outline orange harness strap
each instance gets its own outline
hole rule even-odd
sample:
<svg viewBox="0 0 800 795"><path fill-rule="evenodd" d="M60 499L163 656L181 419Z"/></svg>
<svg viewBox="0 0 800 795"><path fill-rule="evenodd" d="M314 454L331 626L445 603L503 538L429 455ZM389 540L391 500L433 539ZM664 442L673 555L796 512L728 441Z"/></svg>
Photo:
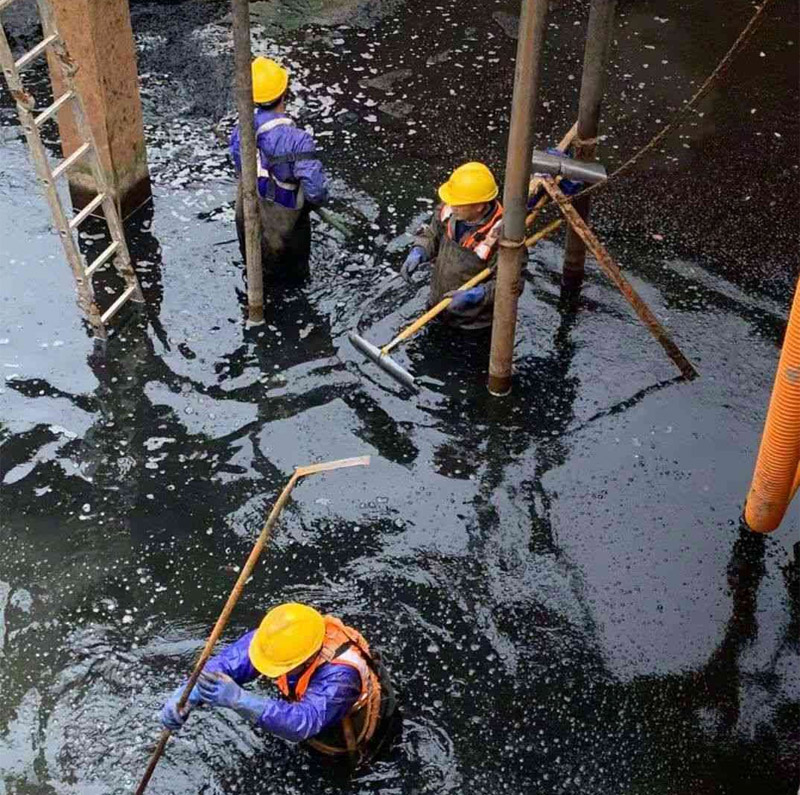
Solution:
<svg viewBox="0 0 800 795"><path fill-rule="evenodd" d="M276 680L276 684L282 694L291 701L301 700L315 671L324 663L347 665L358 671L361 679L361 693L341 724L347 747L343 749L328 745L312 738L307 741L313 747L325 754L356 753L374 734L380 718L381 692L380 681L372 663L368 644L361 634L331 616L325 616L326 636L319 653L297 681L294 687L290 687L287 676L283 675ZM363 714L363 724L356 738L352 718L359 713Z"/></svg>
<svg viewBox="0 0 800 795"><path fill-rule="evenodd" d="M457 241L459 246L472 251L483 261L487 261L494 252L499 242L503 216L503 206L497 201L494 211L486 222L466 235L461 241ZM453 217L453 208L448 205L442 205L440 219L445 226L447 237L455 242L455 229L456 223Z"/></svg>

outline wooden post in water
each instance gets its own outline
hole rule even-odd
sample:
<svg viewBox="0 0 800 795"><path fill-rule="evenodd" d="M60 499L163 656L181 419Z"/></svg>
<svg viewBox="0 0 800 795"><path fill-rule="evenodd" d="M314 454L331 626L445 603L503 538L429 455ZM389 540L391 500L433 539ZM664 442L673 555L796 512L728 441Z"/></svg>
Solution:
<svg viewBox="0 0 800 795"><path fill-rule="evenodd" d="M504 224L498 259L488 385L491 394L501 396L509 393L511 389L513 352L517 314L518 289L523 259L526 255L525 240L525 223L532 151L534 117L539 85L539 68L544 39L548 0L522 0L509 137L504 184Z"/></svg>
<svg viewBox="0 0 800 795"><path fill-rule="evenodd" d="M592 0L590 9L579 102L577 137L573 143L576 158L585 161L594 161L601 106L605 87L607 67L613 28L616 0ZM569 292L580 290L583 280L586 248L580 236L570 227L567 231L562 276L562 291ZM590 209L590 196L575 198L574 206L581 217L588 222Z"/></svg>
<svg viewBox="0 0 800 795"><path fill-rule="evenodd" d="M251 324L260 324L264 322L263 300L263 276L261 258L261 232L258 205L256 138L253 119L254 115L251 62L251 48L249 0L232 0L233 32L237 112L239 117L242 172L240 176L243 205L247 283L248 319Z"/></svg>

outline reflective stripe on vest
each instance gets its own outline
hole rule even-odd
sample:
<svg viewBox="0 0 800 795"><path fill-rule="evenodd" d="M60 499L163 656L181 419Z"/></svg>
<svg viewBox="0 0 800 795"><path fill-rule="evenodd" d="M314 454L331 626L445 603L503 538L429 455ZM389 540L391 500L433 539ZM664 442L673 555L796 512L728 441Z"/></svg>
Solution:
<svg viewBox="0 0 800 795"><path fill-rule="evenodd" d="M284 182L277 179L262 163L261 152L257 149L256 155L257 167L257 176L271 181L284 190L302 192L302 186L296 182ZM287 117L279 117L262 123L256 130L256 142L261 134L268 132L280 126L293 126L292 120ZM298 195L298 205L302 204L301 195Z"/></svg>
<svg viewBox="0 0 800 795"><path fill-rule="evenodd" d="M484 224L468 233L461 241L457 241L460 246L472 251L484 262L488 261L494 253L499 243L502 230L503 210L501 203L496 202L495 210ZM452 206L444 204L440 213L440 220L445 226L447 237L455 242L455 228L456 222L453 216Z"/></svg>
<svg viewBox="0 0 800 795"><path fill-rule="evenodd" d="M276 684L283 695L290 700L297 701L301 700L306 691L316 669L322 664L347 665L359 672L361 687L360 695L349 711L345 719L349 721L356 713L364 710L364 723L359 735L355 738L356 748L362 747L373 736L380 717L381 690L379 678L368 662L370 652L368 644L361 634L354 629L346 626L338 619L332 616L325 616L325 639L317 656L291 689L286 675L280 677L276 680ZM319 750L328 753L342 753L352 749L338 749L319 744ZM346 735L348 727L342 727ZM312 737L309 741L314 746L314 741Z"/></svg>

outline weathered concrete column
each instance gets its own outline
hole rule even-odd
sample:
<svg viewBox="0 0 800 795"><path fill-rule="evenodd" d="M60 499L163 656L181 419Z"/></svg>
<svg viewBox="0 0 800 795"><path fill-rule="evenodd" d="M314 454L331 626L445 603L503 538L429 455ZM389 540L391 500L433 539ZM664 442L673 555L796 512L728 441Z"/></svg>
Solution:
<svg viewBox="0 0 800 795"><path fill-rule="evenodd" d="M533 126L539 83L539 69L544 39L548 0L523 0L521 11L504 185L504 223L498 258L488 384L490 394L501 396L511 391L513 351L517 316L518 289L523 259L527 254L525 243L525 223L533 144Z"/></svg>
<svg viewBox="0 0 800 795"><path fill-rule="evenodd" d="M56 25L78 70L75 78L109 183L110 190L124 218L150 197L151 190L144 136L135 47L132 31L128 0L50 0L54 13ZM84 160L70 169L70 189L75 207L84 206L96 193L88 161ZM82 144L71 111L67 108L59 113L57 118L64 155L68 156ZM58 66L52 55L48 56L55 98L64 93L65 89Z"/></svg>
<svg viewBox="0 0 800 795"><path fill-rule="evenodd" d="M594 161L600 113L605 86L607 66L613 28L616 0L591 0L580 93L577 136L574 142L575 155L578 160ZM562 275L562 288L567 291L579 290L583 281L586 249L582 240L571 227L567 229ZM574 207L585 221L589 219L590 199L588 195L574 200Z"/></svg>

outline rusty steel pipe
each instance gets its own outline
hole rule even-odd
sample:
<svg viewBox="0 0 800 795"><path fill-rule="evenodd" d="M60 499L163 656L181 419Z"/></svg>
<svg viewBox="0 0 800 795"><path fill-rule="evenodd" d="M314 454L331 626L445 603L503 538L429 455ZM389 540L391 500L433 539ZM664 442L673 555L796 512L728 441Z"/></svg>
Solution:
<svg viewBox="0 0 800 795"><path fill-rule="evenodd" d="M607 179L607 173L605 167L600 163L568 159L537 150L534 150L531 164L534 174L542 173L547 175L586 182L593 184Z"/></svg>
<svg viewBox="0 0 800 795"><path fill-rule="evenodd" d="M525 222L533 141L533 127L539 83L539 70L544 40L548 0L523 0L521 11L504 188L504 214L503 231L498 259L488 384L490 393L498 396L507 394L511 388L512 360L517 314L518 289L523 259L526 255L525 243Z"/></svg>
<svg viewBox="0 0 800 795"><path fill-rule="evenodd" d="M263 276L261 258L261 233L257 183L257 153L255 131L251 63L250 9L249 0L232 0L232 6L236 104L239 118L242 172L240 176L242 193L245 236L245 252L247 280L248 317L250 323L256 325L264 322L263 300Z"/></svg>
<svg viewBox="0 0 800 795"><path fill-rule="evenodd" d="M619 267L570 202L560 189L552 177L541 177L541 183L551 198L555 202L573 230L595 257L599 266L617 287L635 311L640 319L659 343L687 380L697 377L699 373L678 347L644 301L622 274Z"/></svg>
<svg viewBox="0 0 800 795"><path fill-rule="evenodd" d="M614 20L616 0L592 0L590 8L579 102L578 125L574 148L576 160L592 162L595 158L596 140L598 134L600 113L604 93ZM567 229L562 274L562 289L568 291L578 290L583 282L586 248L583 241L573 228ZM590 197L586 195L575 199L574 206L584 220L588 222L590 211Z"/></svg>
<svg viewBox="0 0 800 795"><path fill-rule="evenodd" d="M526 228L530 228L542 210L549 201L549 197L545 193L538 201L526 218ZM559 151L564 152L571 146L574 139L577 134L577 121L575 123L556 146ZM538 179L534 174L530 180L529 189L529 196L534 196L538 190Z"/></svg>

